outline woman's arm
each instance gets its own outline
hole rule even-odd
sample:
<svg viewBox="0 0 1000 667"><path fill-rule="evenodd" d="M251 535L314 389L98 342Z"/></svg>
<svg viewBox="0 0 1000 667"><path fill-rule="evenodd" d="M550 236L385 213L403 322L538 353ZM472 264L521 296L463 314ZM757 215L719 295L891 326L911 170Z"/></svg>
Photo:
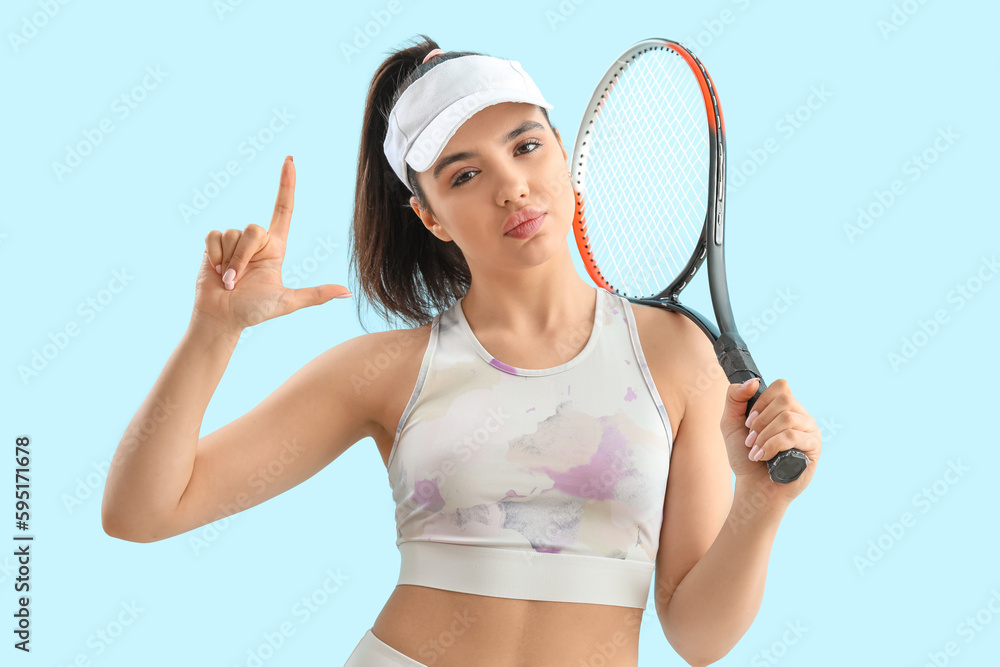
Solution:
<svg viewBox="0 0 1000 667"><path fill-rule="evenodd" d="M709 665L725 656L741 639L754 620L762 600L770 554L781 519L793 498L799 495L812 478L820 452L819 431L814 421L794 398L783 378L768 385L756 402L754 418L747 427L746 402L756 392L756 382L744 387L730 384L719 367L711 341L684 317L673 348L685 350L684 359L688 361L677 389L686 398L673 449L656 565L654 597L661 626L672 647L692 666ZM771 481L764 461L793 446L807 454L811 463L797 481L785 485ZM751 449L746 444L751 427L756 433L749 442L765 446L761 459L750 460Z"/></svg>
<svg viewBox="0 0 1000 667"><path fill-rule="evenodd" d="M368 333L342 342L311 360L246 414L205 436L198 438L203 414L231 353L232 338L212 335L196 326L185 335L118 448L105 491L103 517L106 533L135 542L150 542L169 538L258 505L300 484L330 464L354 444L379 432L380 426L376 404L391 392L396 372L385 372L366 382L373 391L359 391L354 382L367 375L365 369L391 345L406 349L423 333L409 330ZM134 438L136 425L151 425ZM167 406L159 414L155 405Z"/></svg>
<svg viewBox="0 0 1000 667"><path fill-rule="evenodd" d="M295 170L290 156L283 162L274 212L268 230L251 223L243 230L209 231L197 279L193 311L189 326L142 405L125 431L109 469L102 506L102 525L109 535L143 543L168 537L258 504L309 477L353 443L371 433L369 413L338 373L350 374L358 358L364 359L370 336L348 341L317 357L247 415L199 440L199 433L207 406L226 368L243 329L305 307L322 304L345 294L343 287L330 284L290 290L281 283L281 270L294 202ZM279 481L256 485L255 465L274 463L282 469Z"/></svg>
<svg viewBox="0 0 1000 667"><path fill-rule="evenodd" d="M239 338L239 332L192 317L190 324L146 398L127 427L115 453L108 472L102 506L102 524L109 535L124 537L161 522L173 512L191 477L202 421L211 398L226 369Z"/></svg>
<svg viewBox="0 0 1000 667"><path fill-rule="evenodd" d="M750 627L759 610L763 597L770 554L784 510L779 507L769 507L737 482L732 506L722 529L708 550L687 574L673 592L661 621L665 635L681 656L701 656L687 659L694 666L709 665L725 656L739 641Z"/></svg>

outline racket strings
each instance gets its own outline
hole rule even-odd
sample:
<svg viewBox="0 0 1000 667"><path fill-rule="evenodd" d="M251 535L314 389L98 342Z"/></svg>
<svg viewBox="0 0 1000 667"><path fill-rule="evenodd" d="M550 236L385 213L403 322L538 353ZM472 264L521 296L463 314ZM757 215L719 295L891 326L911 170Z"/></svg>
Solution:
<svg viewBox="0 0 1000 667"><path fill-rule="evenodd" d="M709 137L704 101L699 84L684 59L668 49L652 49L631 60L619 74L592 125L586 169L586 218L588 235L595 262L608 282L626 296L656 296L680 274L697 248L707 208L709 161Z"/></svg>

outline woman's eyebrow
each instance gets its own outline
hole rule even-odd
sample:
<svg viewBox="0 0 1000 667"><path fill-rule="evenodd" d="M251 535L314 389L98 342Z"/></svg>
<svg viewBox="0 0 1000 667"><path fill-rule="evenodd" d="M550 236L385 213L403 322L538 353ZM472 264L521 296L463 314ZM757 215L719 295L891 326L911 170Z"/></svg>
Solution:
<svg viewBox="0 0 1000 667"><path fill-rule="evenodd" d="M454 153L440 159L434 168L433 173L433 177L437 179L442 170L450 164L454 162L467 159L480 157L479 151L464 151L462 152ZM541 124L534 120L530 120L522 123L505 135L501 140L501 144L509 143L521 135L529 131L536 130L543 130L544 128Z"/></svg>

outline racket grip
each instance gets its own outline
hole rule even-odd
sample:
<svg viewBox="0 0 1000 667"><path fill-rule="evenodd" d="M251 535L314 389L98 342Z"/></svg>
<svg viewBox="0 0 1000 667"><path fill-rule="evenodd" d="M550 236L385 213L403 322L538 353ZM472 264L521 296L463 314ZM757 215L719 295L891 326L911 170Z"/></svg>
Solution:
<svg viewBox="0 0 1000 667"><path fill-rule="evenodd" d="M742 340L732 338L727 334L723 334L715 344L717 356L730 382L738 384L755 377L760 379L756 393L748 400L745 416L749 416L756 402L767 386L763 380L745 345ZM765 462L768 468L770 479L778 483L789 483L798 479L808 464L808 459L802 451L794 448L780 452Z"/></svg>

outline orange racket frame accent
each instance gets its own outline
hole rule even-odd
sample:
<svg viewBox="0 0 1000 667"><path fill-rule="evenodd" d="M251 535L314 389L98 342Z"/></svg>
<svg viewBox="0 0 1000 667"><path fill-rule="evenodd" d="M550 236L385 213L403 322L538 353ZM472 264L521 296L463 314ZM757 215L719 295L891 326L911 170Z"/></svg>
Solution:
<svg viewBox="0 0 1000 667"><path fill-rule="evenodd" d="M651 48L665 48L680 56L692 71L699 85L706 108L706 115L710 123L709 131L714 141L718 131L725 137L725 126L721 106L714 103L712 93L717 90L707 70L702 67L690 53L683 48L675 48L671 41L662 41ZM584 195L574 186L574 192L576 204L573 223L574 236L580 256L585 258L584 267L596 285L611 292L617 292L604 277L595 263L591 252L585 216L585 206ZM595 117L599 116L607 96L614 87L622 67L614 68L606 74L607 83L604 91L592 113ZM716 91L715 100L719 99ZM718 124L714 123L717 116Z"/></svg>

